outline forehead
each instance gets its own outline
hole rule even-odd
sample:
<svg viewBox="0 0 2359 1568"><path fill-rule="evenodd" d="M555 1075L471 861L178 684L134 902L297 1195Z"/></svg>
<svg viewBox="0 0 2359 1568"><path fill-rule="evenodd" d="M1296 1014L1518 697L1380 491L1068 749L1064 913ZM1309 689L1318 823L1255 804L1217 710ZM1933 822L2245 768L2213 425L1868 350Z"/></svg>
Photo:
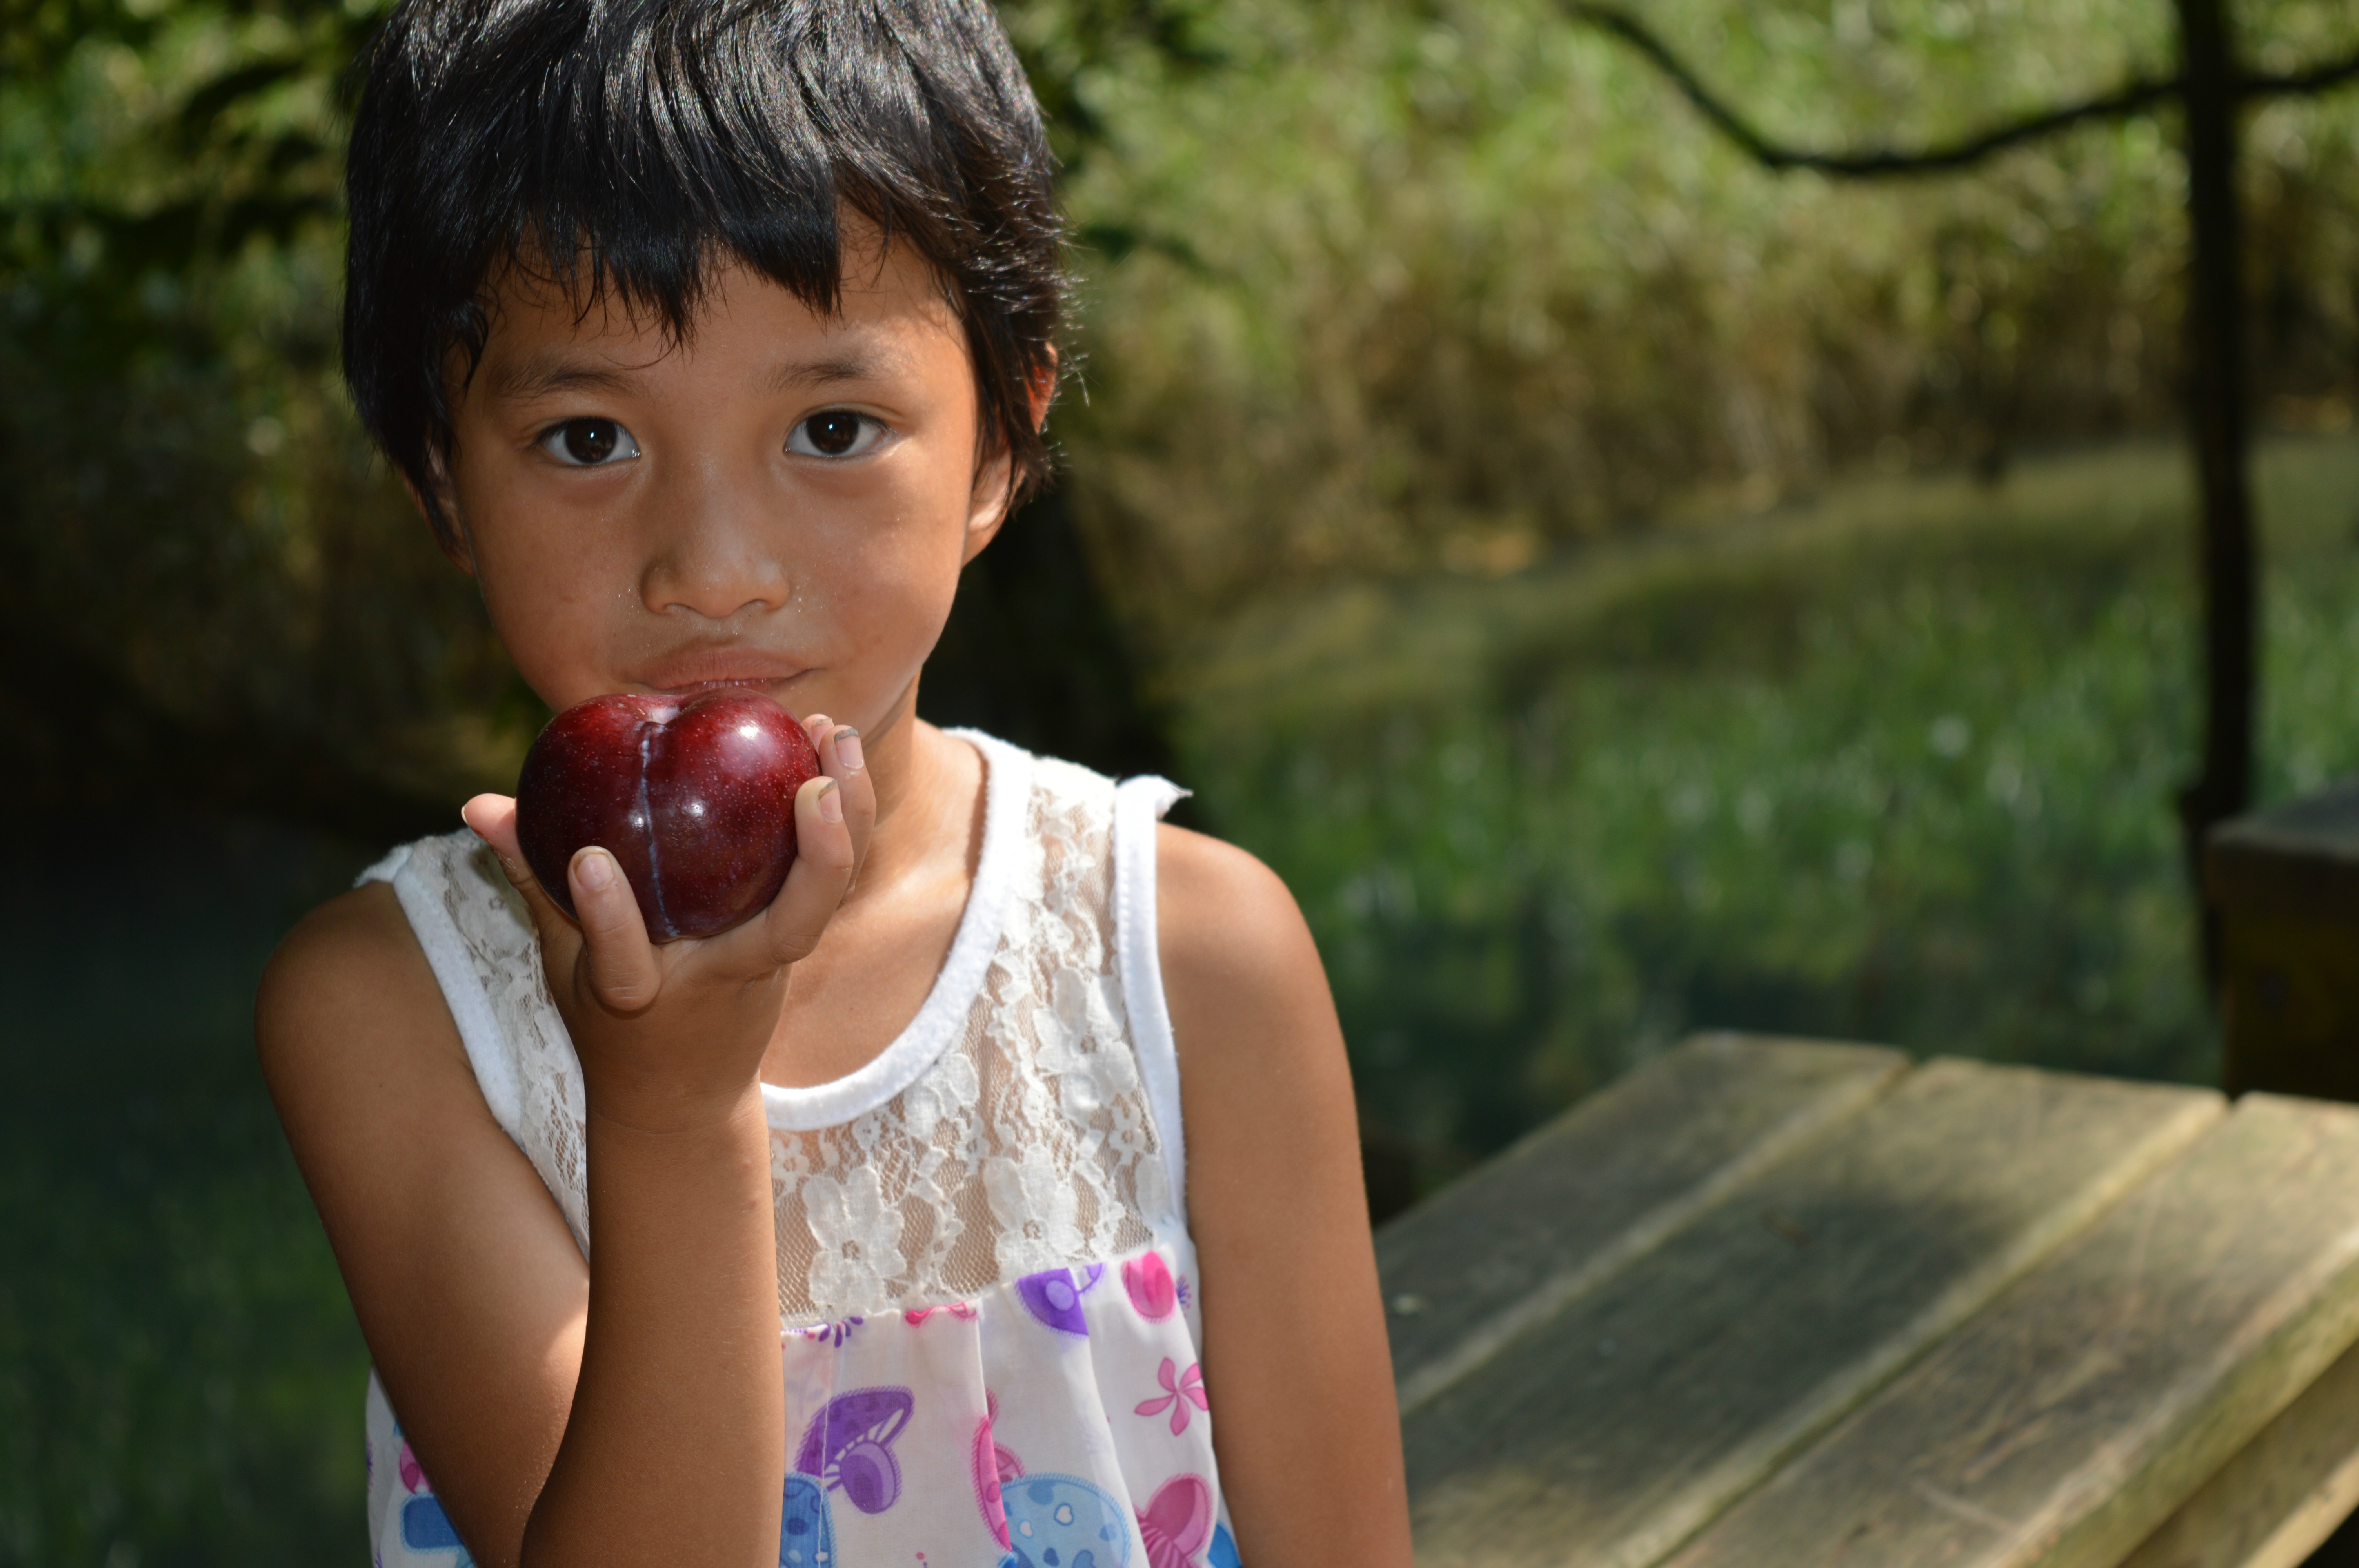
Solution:
<svg viewBox="0 0 2359 1568"><path fill-rule="evenodd" d="M814 305L734 256L719 257L705 275L685 319L675 323L651 304L612 287L592 289L582 268L572 284L520 264L505 268L489 289L489 334L470 388L505 399L604 383L664 364L759 359L780 383L818 383L968 372L964 330L937 271L905 243L886 244L874 226L847 224L838 294L832 308Z"/></svg>

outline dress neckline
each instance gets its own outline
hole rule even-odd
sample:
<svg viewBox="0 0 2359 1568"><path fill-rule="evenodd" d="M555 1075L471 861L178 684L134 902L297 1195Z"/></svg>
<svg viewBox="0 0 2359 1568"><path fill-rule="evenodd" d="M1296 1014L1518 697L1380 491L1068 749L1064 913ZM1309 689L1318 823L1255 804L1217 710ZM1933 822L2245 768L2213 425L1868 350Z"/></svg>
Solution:
<svg viewBox="0 0 2359 1568"><path fill-rule="evenodd" d="M979 993L1004 929L1029 802L1032 757L1018 748L973 730L951 730L948 733L974 746L984 768L984 818L977 866L956 933L933 985L915 1016L881 1053L850 1074L815 1085L795 1087L761 1084L767 1121L774 1130L810 1132L844 1122L885 1104L915 1082L958 1036Z"/></svg>

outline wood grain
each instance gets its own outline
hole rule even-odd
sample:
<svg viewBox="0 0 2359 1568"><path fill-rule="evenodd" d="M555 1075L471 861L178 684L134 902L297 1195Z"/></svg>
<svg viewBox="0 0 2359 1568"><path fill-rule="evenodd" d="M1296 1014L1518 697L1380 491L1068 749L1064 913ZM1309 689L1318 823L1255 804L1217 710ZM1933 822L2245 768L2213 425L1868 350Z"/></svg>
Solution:
<svg viewBox="0 0 2359 1568"><path fill-rule="evenodd" d="M2121 1568L2298 1568L2359 1505L2359 1347L2343 1356L2176 1511L2126 1559Z"/></svg>
<svg viewBox="0 0 2359 1568"><path fill-rule="evenodd" d="M1716 1525L1678 1559L1679 1568L1756 1568L1759 1564L1946 1563L1962 1568L2113 1568L2359 1337L2359 1108L2253 1095L2208 1135Z"/></svg>
<svg viewBox="0 0 2359 1568"><path fill-rule="evenodd" d="M1658 1561L2217 1119L2222 1101L2207 1091L2122 1083L1944 1061L1919 1069L1830 1137L1812 1141L1429 1400L1404 1426L1420 1563L1638 1568ZM1800 1561L1775 1553L1734 1560L1753 1565Z"/></svg>
<svg viewBox="0 0 2359 1568"><path fill-rule="evenodd" d="M1723 1195L1874 1098L1904 1073L1908 1060L1899 1052L1862 1046L1718 1034L1696 1037L1594 1095L1468 1177L1387 1226L1376 1240L1399 1400L1406 1413L1479 1364L1502 1344L1639 1256Z"/></svg>

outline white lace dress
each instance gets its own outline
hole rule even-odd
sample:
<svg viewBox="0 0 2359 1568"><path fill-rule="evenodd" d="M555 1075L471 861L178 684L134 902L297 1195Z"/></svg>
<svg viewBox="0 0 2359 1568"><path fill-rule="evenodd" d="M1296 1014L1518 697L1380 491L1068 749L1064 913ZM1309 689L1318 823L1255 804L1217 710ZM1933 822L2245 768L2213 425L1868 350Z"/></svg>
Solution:
<svg viewBox="0 0 2359 1568"><path fill-rule="evenodd" d="M1180 792L1160 778L1123 783L964 730L986 763L985 831L972 893L940 974L916 1018L878 1057L848 1076L808 1088L766 1087L789 1451L779 1558L781 1568L1225 1568L1237 1561L1220 1496L1201 1370L1194 1251L1186 1229L1178 1069L1156 956L1154 824ZM434 969L492 1114L529 1158L587 1252L584 1105L577 1058L549 993L529 921L488 852L465 832L407 845L363 877L390 881ZM369 1525L378 1567L469 1563L373 1375L367 1399Z"/></svg>

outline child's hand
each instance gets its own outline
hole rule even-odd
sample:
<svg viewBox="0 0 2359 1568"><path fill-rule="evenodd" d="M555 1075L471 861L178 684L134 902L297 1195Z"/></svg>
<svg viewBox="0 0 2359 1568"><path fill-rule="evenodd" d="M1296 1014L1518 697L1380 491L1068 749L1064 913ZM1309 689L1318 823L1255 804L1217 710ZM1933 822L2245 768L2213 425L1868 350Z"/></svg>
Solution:
<svg viewBox="0 0 2359 1568"><path fill-rule="evenodd" d="M651 944L635 897L612 855L592 846L577 852L567 871L579 924L563 914L534 880L517 846L514 799L487 794L470 800L462 812L468 824L496 853L508 878L526 899L541 943L548 982L582 1064L586 1089L600 1116L655 1130L670 1130L727 1115L756 1079L777 1022L788 968L813 949L853 880L876 811L872 779L861 765L857 733L817 714L804 721L823 767L796 795L798 852L781 892L764 914L713 937Z"/></svg>

